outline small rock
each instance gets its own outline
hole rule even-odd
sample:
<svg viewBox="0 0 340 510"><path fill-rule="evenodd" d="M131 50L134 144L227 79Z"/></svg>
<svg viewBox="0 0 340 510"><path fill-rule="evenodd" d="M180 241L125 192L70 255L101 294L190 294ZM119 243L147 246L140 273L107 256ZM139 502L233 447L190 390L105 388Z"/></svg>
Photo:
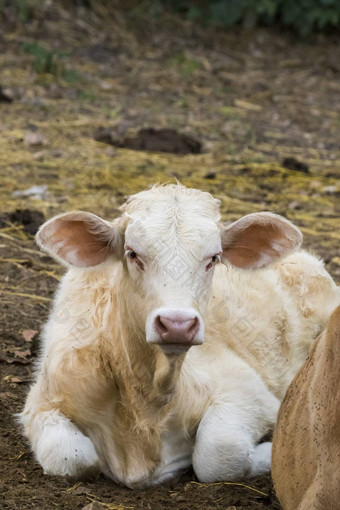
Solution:
<svg viewBox="0 0 340 510"><path fill-rule="evenodd" d="M37 152L32 155L33 159L37 160L38 161L43 160L46 154L46 152L44 151L39 151Z"/></svg>
<svg viewBox="0 0 340 510"><path fill-rule="evenodd" d="M47 198L48 196L48 191L47 193L48 186L46 185L36 185L22 191L15 191L11 194L14 198L27 197L43 200Z"/></svg>
<svg viewBox="0 0 340 510"><path fill-rule="evenodd" d="M112 88L112 84L106 81L102 80L99 83L100 88L104 90L111 90Z"/></svg>
<svg viewBox="0 0 340 510"><path fill-rule="evenodd" d="M0 102L5 103L11 103L13 102L13 98L9 91L5 89L0 85Z"/></svg>
<svg viewBox="0 0 340 510"><path fill-rule="evenodd" d="M330 185L332 186L326 186L322 188L322 191L327 194L330 195L332 195L340 193L340 190L334 185Z"/></svg>
<svg viewBox="0 0 340 510"><path fill-rule="evenodd" d="M47 145L47 140L45 136L41 133L37 132L30 132L25 135L24 142L25 145L28 146Z"/></svg>

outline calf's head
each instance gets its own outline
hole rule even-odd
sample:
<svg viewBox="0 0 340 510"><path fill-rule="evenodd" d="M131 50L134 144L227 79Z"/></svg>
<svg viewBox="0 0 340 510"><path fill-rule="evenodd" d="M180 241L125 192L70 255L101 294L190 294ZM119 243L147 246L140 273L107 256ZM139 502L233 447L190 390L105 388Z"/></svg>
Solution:
<svg viewBox="0 0 340 510"><path fill-rule="evenodd" d="M82 212L71 212L53 218L42 226L37 235L37 243L55 258L68 265L82 268L86 271L99 269L105 265L116 264L120 260L124 286L121 292L128 292L131 312L145 328L146 341L161 346L165 353L180 353L192 346L201 344L204 339L204 316L207 308L215 265L221 261L248 270L264 267L279 257L299 247L302 239L301 232L286 219L270 213L257 213L248 215L227 226L220 225L219 202L206 192L186 188L180 184L154 187L129 198L122 208L122 216L111 223L90 213Z"/></svg>

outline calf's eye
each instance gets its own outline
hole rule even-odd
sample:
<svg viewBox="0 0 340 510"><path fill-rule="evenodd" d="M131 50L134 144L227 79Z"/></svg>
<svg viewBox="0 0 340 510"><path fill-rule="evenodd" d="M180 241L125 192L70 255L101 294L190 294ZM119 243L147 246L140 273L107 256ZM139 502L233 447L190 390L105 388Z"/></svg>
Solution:
<svg viewBox="0 0 340 510"><path fill-rule="evenodd" d="M137 264L138 267L142 270L144 269L144 265L140 259L139 258L137 254L134 250L128 249L127 253L127 257L132 261Z"/></svg>
<svg viewBox="0 0 340 510"><path fill-rule="evenodd" d="M217 254L213 256L212 255L211 260L206 267L207 272L214 264L220 260L220 258L219 254Z"/></svg>

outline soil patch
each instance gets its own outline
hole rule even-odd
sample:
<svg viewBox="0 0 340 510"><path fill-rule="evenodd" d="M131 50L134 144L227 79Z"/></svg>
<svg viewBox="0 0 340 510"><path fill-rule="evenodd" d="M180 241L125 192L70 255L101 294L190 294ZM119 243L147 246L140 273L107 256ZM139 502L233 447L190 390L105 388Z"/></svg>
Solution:
<svg viewBox="0 0 340 510"><path fill-rule="evenodd" d="M41 211L28 209L17 209L14 211L9 213L3 214L0 218L0 227L8 226L11 224L22 225L24 232L35 235L39 227L44 223L45 219L43 214Z"/></svg>
<svg viewBox="0 0 340 510"><path fill-rule="evenodd" d="M135 137L125 137L124 139L120 140L115 137L111 130L105 128L101 128L94 138L97 140L118 147L139 151L162 152L177 154L197 154L201 152L202 146L200 142L187 135L181 134L172 129L162 129L146 128L139 131Z"/></svg>

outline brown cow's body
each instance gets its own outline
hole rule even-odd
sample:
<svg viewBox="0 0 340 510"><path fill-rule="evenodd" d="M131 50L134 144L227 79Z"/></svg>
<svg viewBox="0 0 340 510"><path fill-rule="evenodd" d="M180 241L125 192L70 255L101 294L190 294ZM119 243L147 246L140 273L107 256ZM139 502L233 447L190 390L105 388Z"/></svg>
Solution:
<svg viewBox="0 0 340 510"><path fill-rule="evenodd" d="M273 445L272 473L276 491L284 510L335 510L340 508L340 343L340 306L332 314L328 327L315 343L308 359L295 378L289 388L280 410Z"/></svg>

